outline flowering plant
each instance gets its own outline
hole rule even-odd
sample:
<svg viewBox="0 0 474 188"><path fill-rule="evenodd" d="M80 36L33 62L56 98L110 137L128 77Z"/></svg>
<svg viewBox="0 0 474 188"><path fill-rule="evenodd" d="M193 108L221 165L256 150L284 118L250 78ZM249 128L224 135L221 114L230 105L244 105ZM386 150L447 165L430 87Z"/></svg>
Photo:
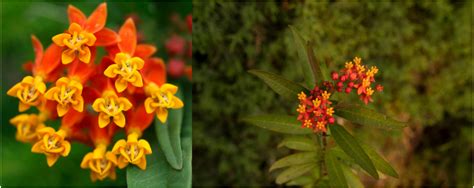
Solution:
<svg viewBox="0 0 474 188"><path fill-rule="evenodd" d="M136 166L136 168L127 168L130 174L136 173L137 168L144 171L151 162L156 163L157 151L162 151L171 169L183 170L183 161L181 139L181 128L185 126L183 121L183 113L185 109L188 120L191 113L189 105L190 84L184 79L167 82L165 60L153 56L157 50L155 45L139 43L135 21L129 17L117 32L105 27L107 16L107 3L102 3L88 17L79 9L71 5L66 9L70 24L63 33L58 33L52 37L52 43L45 51L41 42L33 34L32 39L35 56L34 62L25 63L24 68L32 74L24 78L8 90L7 94L19 99L19 111L24 112L33 107L40 113L23 113L14 117L9 121L17 128L16 139L23 142L32 144L31 152L45 155L48 166L52 167L61 157L67 157L72 149L71 142L78 142L92 147L91 152L85 154L80 164L81 168L90 170L91 180L116 179L116 168L122 169L128 166ZM159 149L155 144L144 138L145 131L149 128L155 118ZM114 141L114 136L124 130L126 137ZM60 119L60 126L56 128L47 125ZM97 49L103 47L107 53L100 56ZM190 122L186 121L186 130L190 128ZM188 92L185 97L183 89Z"/></svg>
<svg viewBox="0 0 474 188"><path fill-rule="evenodd" d="M345 63L345 67L339 71L335 71L330 74L326 65L318 63L313 51L312 42L307 42L290 26L300 58L306 60L301 63L305 80L305 86L295 83L275 74L259 70L248 71L260 78L276 92L286 98L299 103L296 109L297 115L261 115L243 118L243 120L251 124L274 131L291 135L278 146L296 150L296 152L277 161L270 167L270 171L286 168L277 177L275 181L279 184L310 186L349 186L361 186L360 181L352 170L362 169L374 178L379 179L379 172L397 178L398 174L375 150L353 137L346 129L349 122L382 128L403 128L405 124L388 118L384 115L361 105L341 100L343 94L356 93L364 104L371 102L375 91L382 92L384 87L379 84L374 85L375 77L379 70L376 66L369 67L363 64L361 58L357 57Z"/></svg>

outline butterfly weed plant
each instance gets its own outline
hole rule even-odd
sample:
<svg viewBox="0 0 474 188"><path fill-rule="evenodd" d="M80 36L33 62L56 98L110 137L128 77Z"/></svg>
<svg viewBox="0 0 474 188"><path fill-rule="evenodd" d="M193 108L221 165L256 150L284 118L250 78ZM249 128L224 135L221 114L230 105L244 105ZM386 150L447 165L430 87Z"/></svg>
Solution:
<svg viewBox="0 0 474 188"><path fill-rule="evenodd" d="M295 152L278 160L270 166L269 171L280 170L279 174L276 178L276 184L297 185L312 187L328 185L340 187L360 187L362 184L354 171L362 170L374 178L379 180L379 172L398 179L398 174L388 162L373 149L356 138L346 129L345 122L350 122L362 125L391 129L400 129L405 127L404 123L394 120L365 106L379 93L383 91L383 85L376 84L376 75L382 72L375 66L369 66L363 63L361 58L357 57L345 63L344 67L338 71L329 72L326 64L317 61L312 48L313 44L305 40L294 28L290 26L293 35L294 43L300 58L304 59L301 64L305 81L303 85L293 82L275 74L260 70L250 70L249 72L261 79L278 94L298 104L296 108L297 115L260 115L243 118L245 122L265 129L289 135L278 146L295 150ZM348 95L354 94L359 96L360 101L345 101L339 100L343 94Z"/></svg>
<svg viewBox="0 0 474 188"><path fill-rule="evenodd" d="M51 167L68 156L73 149L71 143L76 142L90 146L92 151L84 154L82 161L78 161L78 168L89 170L91 181L110 179L116 180L116 169L127 169L128 187L142 187L146 185L156 185L173 186L189 187L191 182L190 131L191 126L190 91L190 83L185 79L167 81L164 60L153 56L158 49L153 45L140 43L134 19L128 18L117 31L105 27L107 16L107 3L102 3L88 17L79 9L71 5L67 9L69 25L64 32L58 31L51 39L51 44L45 51L37 37L31 36L36 59L24 66L31 75L27 76L8 90L7 94L19 99L18 111L22 113L12 118L9 122L17 128L16 140L31 144L31 152L45 155L47 165ZM154 124L156 132L153 140L143 137L147 129ZM106 53L102 55L96 52L98 48L104 48ZM120 132L126 133L123 138L113 139ZM31 108L36 108L38 113L24 113ZM60 121L60 127L47 126ZM187 27L191 33L191 18Z"/></svg>

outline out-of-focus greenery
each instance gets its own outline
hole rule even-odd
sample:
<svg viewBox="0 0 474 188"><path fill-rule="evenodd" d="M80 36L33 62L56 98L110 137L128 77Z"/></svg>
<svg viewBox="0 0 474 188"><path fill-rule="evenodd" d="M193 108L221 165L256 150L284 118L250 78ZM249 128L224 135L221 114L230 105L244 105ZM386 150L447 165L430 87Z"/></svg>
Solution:
<svg viewBox="0 0 474 188"><path fill-rule="evenodd" d="M31 153L31 145L21 143L15 140L15 128L9 124L9 119L18 114L17 106L19 100L5 95L8 89L28 74L22 70L21 65L28 60L33 60L34 56L30 35L34 34L40 39L45 49L51 42L52 36L62 32L69 27L66 10L69 3L81 9L88 16L102 1L76 2L67 3L37 2L1 2L1 61L2 84L0 89L1 97L1 127L1 177L0 186L23 186L27 185L46 186L58 186L62 185L79 186L108 185L126 185L125 170L117 170L117 181L106 180L102 182L92 183L89 177L90 171L79 168L84 155L93 149L81 144L73 143L71 152L68 157L59 159L57 163L51 168L47 166L45 156ZM189 1L183 0L175 2L160 2L156 3L144 2L108 2L108 14L106 26L116 30L123 24L128 15L137 15L141 21L136 24L139 32L143 34L145 43L155 44L159 50L157 56L165 58L164 42L173 29L169 19L171 14L177 13L184 17L192 11L192 7ZM155 134L151 126L146 136ZM125 135L116 135L116 139Z"/></svg>
<svg viewBox="0 0 474 188"><path fill-rule="evenodd" d="M242 123L239 119L252 114L275 113L286 113L295 114L296 104L284 102L259 80L246 72L250 69L262 69L280 74L289 79L302 82L302 75L288 25L294 25L305 38L314 41L317 59L328 64L331 70L337 70L355 56L360 56L365 64L378 66L380 70L376 78L385 88L384 92L375 94L372 107L396 119L408 122L409 127L400 132L389 132L356 125L353 130L355 135L378 149L397 170L400 175L399 179L383 177L378 182L365 177L364 184L374 186L412 186L431 185L442 186L457 185L472 186L473 179L472 98L472 77L471 42L472 34L471 3L442 1L436 2L420 2L410 1L402 3L378 2L327 2L313 1L249 3L223 3L194 1L193 51L194 65L193 149L195 157L193 163L193 184L201 185L273 185L274 175L267 171L276 158L285 154L287 150L275 149L281 139L278 135ZM363 177L368 175L358 174Z"/></svg>

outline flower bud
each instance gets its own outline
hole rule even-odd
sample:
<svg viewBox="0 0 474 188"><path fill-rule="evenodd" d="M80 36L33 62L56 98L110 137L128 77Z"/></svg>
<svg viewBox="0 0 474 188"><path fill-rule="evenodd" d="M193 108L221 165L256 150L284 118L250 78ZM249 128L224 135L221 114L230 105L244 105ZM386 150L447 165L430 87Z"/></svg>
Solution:
<svg viewBox="0 0 474 188"><path fill-rule="evenodd" d="M332 72L332 79L334 80L338 80L339 76L337 72Z"/></svg>

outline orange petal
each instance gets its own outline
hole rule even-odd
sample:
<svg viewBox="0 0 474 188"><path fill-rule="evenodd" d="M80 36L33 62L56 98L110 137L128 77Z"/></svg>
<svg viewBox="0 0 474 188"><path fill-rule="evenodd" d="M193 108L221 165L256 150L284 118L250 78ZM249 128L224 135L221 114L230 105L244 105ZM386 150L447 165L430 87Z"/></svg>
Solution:
<svg viewBox="0 0 474 188"><path fill-rule="evenodd" d="M91 53L89 47L85 46L84 45L82 49L84 50L77 56L79 56L79 60L85 63L89 63L91 58Z"/></svg>
<svg viewBox="0 0 474 188"><path fill-rule="evenodd" d="M94 33L100 30L105 26L107 15L107 7L106 3L103 3L99 5L89 17L85 25L85 30L89 32Z"/></svg>
<svg viewBox="0 0 474 188"><path fill-rule="evenodd" d="M71 146L69 142L65 140L62 144L64 148L64 150L61 155L65 157L69 155L71 148Z"/></svg>
<svg viewBox="0 0 474 188"><path fill-rule="evenodd" d="M43 47L41 43L37 38L36 36L32 35L31 37L34 51L35 55L35 65L38 65L40 63L43 56Z"/></svg>
<svg viewBox="0 0 474 188"><path fill-rule="evenodd" d="M144 44L138 44L136 47L135 53L134 55L143 59L149 58L151 56L157 51L156 47L152 45Z"/></svg>
<svg viewBox="0 0 474 188"><path fill-rule="evenodd" d="M128 18L122 27L120 28L119 33L121 40L122 41L118 42L118 46L121 52L124 52L129 54L132 55L134 54L137 42L137 37L135 23L134 25L133 19L129 18Z"/></svg>
<svg viewBox="0 0 474 188"><path fill-rule="evenodd" d="M142 70L144 77L145 81L153 82L158 85L161 85L166 82L166 71L165 66L162 59L158 58L152 58L148 59L144 66Z"/></svg>
<svg viewBox="0 0 474 188"><path fill-rule="evenodd" d="M166 92L171 92L169 93L175 94L177 92L178 88L177 86L170 84L166 83L161 86L161 91Z"/></svg>
<svg viewBox="0 0 474 188"><path fill-rule="evenodd" d="M129 60L136 65L137 65L137 69L139 70L143 68L144 64L144 62L141 58L137 57L134 57Z"/></svg>
<svg viewBox="0 0 474 188"><path fill-rule="evenodd" d="M43 153L43 149L42 151L41 146L42 142L40 141L38 142L36 142L33 146L31 150L31 152L36 153Z"/></svg>
<svg viewBox="0 0 474 188"><path fill-rule="evenodd" d="M64 41L65 40L67 40L71 38L71 34L65 33L60 33L62 34L58 34L54 36L53 35L52 41L57 45L62 47L65 46Z"/></svg>
<svg viewBox="0 0 474 188"><path fill-rule="evenodd" d="M7 95L14 97L18 96L17 95L17 91L22 88L21 83L18 83L16 84L11 88L7 91Z"/></svg>
<svg viewBox="0 0 474 188"><path fill-rule="evenodd" d="M117 162L118 162L117 165L120 169L121 169L125 168L128 164L129 162L122 156L120 156Z"/></svg>
<svg viewBox="0 0 474 188"><path fill-rule="evenodd" d="M112 153L117 154L121 153L119 152L121 151L119 151L121 147L125 147L126 145L126 141L123 139L121 139L117 141L114 146L112 150Z"/></svg>
<svg viewBox="0 0 474 188"><path fill-rule="evenodd" d="M88 163L90 159L91 159L93 154L91 153L93 152L90 152L86 154L83 159L80 165L81 168L86 169L88 168Z"/></svg>
<svg viewBox="0 0 474 188"><path fill-rule="evenodd" d="M75 58L76 56L76 52L74 50L70 49L67 49L62 52L61 60L62 58L62 63L64 64L68 64L72 62Z"/></svg>
<svg viewBox="0 0 474 188"><path fill-rule="evenodd" d="M112 30L107 28L103 28L103 29L95 33L94 34L97 40L96 39L95 45L98 46L106 46L113 45L120 41L120 37L119 36L116 32Z"/></svg>
<svg viewBox="0 0 474 188"><path fill-rule="evenodd" d="M71 24L74 23L78 23L76 24L82 25L84 24L86 20L86 16L84 15L82 11L81 11L77 8L72 5L69 5L67 11L69 20Z"/></svg>
<svg viewBox="0 0 474 188"><path fill-rule="evenodd" d="M149 144L146 140L142 139L140 141L139 139L138 145L145 150L145 154L151 154L152 152L151 148Z"/></svg>
<svg viewBox="0 0 474 188"><path fill-rule="evenodd" d="M74 105L72 105L73 109L74 109L79 112L82 112L83 111L84 101L82 97L80 97L76 100L78 100L78 103Z"/></svg>
<svg viewBox="0 0 474 188"><path fill-rule="evenodd" d="M156 109L152 107L153 99L151 98L147 98L144 103L145 109L147 114L148 113L151 113Z"/></svg>
<svg viewBox="0 0 474 188"><path fill-rule="evenodd" d="M133 76L137 79L133 82L131 82L132 85L136 87L143 87L143 81L141 75L138 71L136 71Z"/></svg>
<svg viewBox="0 0 474 188"><path fill-rule="evenodd" d="M58 66L60 64L62 51L63 49L59 46L55 44L51 44L46 50L44 54L43 58L41 62L37 67L38 72L42 72L46 74L48 74L47 76L49 77L50 75L49 74L53 72Z"/></svg>
<svg viewBox="0 0 474 188"><path fill-rule="evenodd" d="M146 160L146 158L144 157L142 157L140 162L136 164L140 169L145 170L147 165Z"/></svg>
<svg viewBox="0 0 474 188"><path fill-rule="evenodd" d="M184 105L183 103L178 97L174 96L173 97L172 102L173 100L173 104L172 108L174 109L178 109L183 107Z"/></svg>

